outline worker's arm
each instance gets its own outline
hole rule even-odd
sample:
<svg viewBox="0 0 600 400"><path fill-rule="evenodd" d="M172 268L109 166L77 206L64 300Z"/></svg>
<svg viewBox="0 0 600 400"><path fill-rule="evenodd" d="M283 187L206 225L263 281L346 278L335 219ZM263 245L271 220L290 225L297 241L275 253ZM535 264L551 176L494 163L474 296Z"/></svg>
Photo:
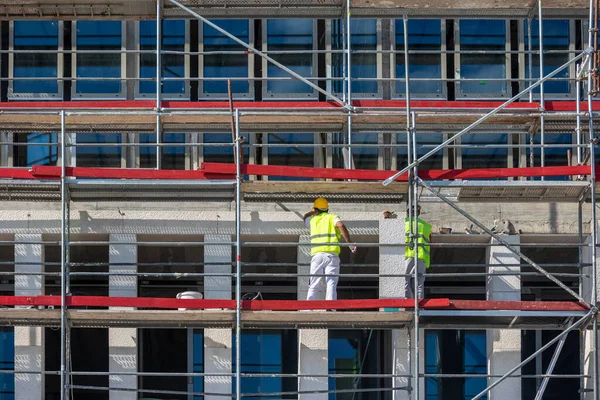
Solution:
<svg viewBox="0 0 600 400"><path fill-rule="evenodd" d="M306 221L306 219L316 214L316 210L314 209L310 211L304 215L303 220Z"/></svg>
<svg viewBox="0 0 600 400"><path fill-rule="evenodd" d="M339 229L342 236L346 242L346 243L350 244L351 240L349 232L343 223L343 222L340 221L336 223L336 227ZM352 245L350 247L350 251L353 253L357 252L356 251L356 246Z"/></svg>

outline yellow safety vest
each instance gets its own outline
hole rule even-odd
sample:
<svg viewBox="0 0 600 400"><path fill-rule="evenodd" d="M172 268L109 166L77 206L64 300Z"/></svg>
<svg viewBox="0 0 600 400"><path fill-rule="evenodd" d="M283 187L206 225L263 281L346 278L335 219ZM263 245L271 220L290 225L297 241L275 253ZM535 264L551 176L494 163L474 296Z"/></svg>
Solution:
<svg viewBox="0 0 600 400"><path fill-rule="evenodd" d="M432 226L426 222L419 218L417 220L417 229L413 228L413 234L418 234L418 258L424 261L427 269L430 265L430 251L429 240L432 230ZM409 218L405 218L405 243L411 243L410 232L410 222ZM405 258L414 258L415 254L414 249L409 246L405 246Z"/></svg>
<svg viewBox="0 0 600 400"><path fill-rule="evenodd" d="M310 219L310 226L311 244L313 245L311 248L311 255L319 253L330 253L336 255L340 254L339 238L339 230L335 225L334 221L339 216L327 213L322 213L317 215L313 215ZM323 244L318 246L313 246L316 244Z"/></svg>

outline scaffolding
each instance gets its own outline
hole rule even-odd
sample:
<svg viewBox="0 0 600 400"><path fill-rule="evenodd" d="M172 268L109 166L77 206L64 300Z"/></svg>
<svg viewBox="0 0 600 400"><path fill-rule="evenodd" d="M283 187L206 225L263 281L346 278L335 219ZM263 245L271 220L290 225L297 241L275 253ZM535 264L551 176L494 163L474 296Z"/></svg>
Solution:
<svg viewBox="0 0 600 400"><path fill-rule="evenodd" d="M156 18L156 51L156 78L133 78L157 81L155 101L27 102L1 104L0 129L5 131L42 129L59 131L59 167L0 168L0 199L10 201L40 200L61 202L60 240L29 243L60 246L60 272L11 273L15 275L54 276L60 277L60 296L0 296L0 305L16 308L0 309L0 323L12 326L60 326L60 371L42 371L38 374L60 374L61 399L68 400L72 389L139 392L169 395L252 397L361 392L357 389L268 393L242 393L242 378L261 375L241 373L241 329L270 328L369 328L404 329L411 333L410 374L381 374L376 377L392 378L392 386L372 390L379 392L407 391L411 398L422 399L420 379L454 377L447 374L425 374L420 363L420 331L433 328L558 329L562 332L504 375L480 374L476 377L497 378L472 400L479 399L509 377L541 379L535 399L542 399L549 380L564 377L552 373L569 332L592 332L592 373L573 376L593 381L592 398L600 399L597 346L598 340L596 174L594 119L598 111L594 103L600 82L597 41L598 1L573 0L568 9L554 1L531 0L499 7L493 2L482 2L477 10L464 10L459 2L447 1L445 6L433 7L425 0L409 6L400 2L341 0L283 2L264 0L250 2L157 0L106 1L100 6L84 0L0 3L0 10L9 19L35 19ZM541 275L569 294L572 301L556 302L473 301L442 299L397 299L318 301L243 300L242 278L274 275L243 272L242 247L251 245L286 246L287 242L243 242L242 237L242 211L244 201L308 200L320 194L350 201L374 201L378 199L408 204L408 222L415 220L423 191L458 212L496 242L463 244L465 248L502 246L521 260L520 266L533 267L534 272L509 272L505 275ZM235 232L231 241L216 244L235 247L234 273L193 273L190 277L223 277L235 279L235 300L195 300L77 296L71 295L70 278L75 276L176 277L178 273L106 272L71 272L70 248L83 245L109 245L108 241L71 241L71 202L88 201L218 201L235 203ZM72 376L114 374L70 371L70 327L221 327L235 330L235 374L186 373L163 376L226 376L235 378L235 393L231 395L73 385ZM528 42L529 78L512 80L529 86L504 102L447 105L412 99L409 71L411 53L408 38L408 19L443 15L527 18ZM195 18L291 76L321 94L326 102L273 102L267 106L229 100L228 104L179 103L163 100L161 84L176 79L161 77L164 54L202 54L198 52L175 52L161 49L161 30L163 18ZM235 16L337 18L343 20L342 78L306 78L274 58L277 52L261 51L208 19ZM576 273L551 272L560 264L538 264L520 250L538 243L523 243L516 247L461 208L459 202L527 201L576 203L578 207L578 242L574 244L580 255ZM352 83L370 78L352 77L352 17L401 16L404 36L403 50L378 50L373 53L404 56L405 78L387 78L388 83L404 82L406 99L383 102L353 99ZM346 133L344 144L307 144L346 151L345 169L262 166L243 162L244 149L278 145L245 143L241 134L266 127L280 129L282 125L314 129L337 129ZM540 144L507 145L508 149L528 148L533 161L525 168L420 170L421 163L447 148L478 148L456 141L466 133L491 130L502 124L520 127L518 132L540 132ZM100 127L107 132L130 128L156 133L156 169L75 167L68 157L73 149L94 145L70 141L70 133L86 127ZM178 171L161 169L161 152L174 144L162 142L164 126L185 127L231 126L234 164L204 163L199 170ZM370 145L352 144L352 131L399 131L404 124L408 163L396 172L354 169L352 150ZM557 17L564 14L588 18L588 48L570 55L568 62L544 76L543 17ZM554 167L545 165L545 150L554 147L544 141L550 125L570 126L574 117L575 129L577 166ZM577 92L573 107L564 111L551 110L553 101L545 99L544 84L575 65L577 72L574 82ZM440 118L448 121L451 126L466 126L438 145L419 147L417 132L440 124ZM546 374L521 376L514 373L558 342ZM329 182L292 183L244 182L244 175L261 176L312 177ZM392 247L400 251L410 244L418 254L418 236L410 230L407 243L356 243L360 246ZM344 374L267 374L279 377L342 378ZM533 52L531 25L537 12L539 24L539 51ZM120 245L203 245L207 242L135 242ZM585 207L590 207L590 244L584 240L583 217ZM532 78L533 54L539 54L540 79ZM560 279L567 277L579 280L579 290L575 290ZM356 310L339 313L304 313L300 310ZM342 94L326 89L337 80L342 82ZM591 297L583 295L582 282L589 278ZM543 179L553 176L572 176L566 183ZM360 278L386 278L386 274L354 274ZM469 82L468 78L440 78L443 82ZM405 387L394 386L398 378L413 380ZM540 166L533 164L534 149L540 149ZM374 144L374 148L395 149L398 144ZM209 143L188 143L175 146L199 148ZM491 277L492 273L469 272L465 276ZM83 307L131 307L127 309L77 309ZM280 277L299 278L310 274L275 274ZM533 103L533 90L539 88L539 102ZM376 376L362 373L349 376L356 379ZM591 260L586 264L581 253L587 249ZM405 311L371 311L397 307ZM417 294L418 273L415 268L414 279ZM86 78L58 78L67 82ZM431 149L420 157L419 148ZM431 243L431 247L444 247L444 243ZM149 145L128 143L129 148ZM310 243L299 242L299 247L311 247ZM47 309L22 309L22 305ZM498 178L514 178L510 181L493 181ZM153 376L137 371L134 376ZM116 142L102 146L125 146ZM529 102L516 102L528 96ZM389 275L408 278L408 274Z"/></svg>

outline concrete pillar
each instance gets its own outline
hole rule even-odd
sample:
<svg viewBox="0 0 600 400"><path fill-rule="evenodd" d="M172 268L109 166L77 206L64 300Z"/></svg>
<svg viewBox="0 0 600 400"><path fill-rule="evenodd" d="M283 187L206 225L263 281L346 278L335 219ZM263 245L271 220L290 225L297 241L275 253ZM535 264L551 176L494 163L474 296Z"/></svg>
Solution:
<svg viewBox="0 0 600 400"><path fill-rule="evenodd" d="M29 372L40 372L45 369L44 360L44 329L40 327L14 327L15 363L15 400L38 400L44 398L44 376L40 374L19 374L18 371ZM43 246L39 244L18 243L22 242L42 242L42 234L16 234L14 251L15 259L15 273L40 273L44 272L43 261ZM35 296L43 294L43 275L33 275L21 276L15 275L15 296Z"/></svg>
<svg viewBox="0 0 600 400"><path fill-rule="evenodd" d="M137 371L137 328L109 328L109 373L109 386L114 388L137 389L137 377L133 375L122 375L123 372L131 373ZM136 234L110 234L109 241L109 272L114 273L137 273L137 245L119 243L134 243L137 239ZM137 276L109 275L109 296L118 297L137 297ZM109 400L136 400L138 395L134 392L118 391L109 391Z"/></svg>
<svg viewBox="0 0 600 400"><path fill-rule="evenodd" d="M232 333L231 329L204 329L205 373L210 374L226 374L225 376L205 376L204 381L204 392L211 393L229 395L232 393L232 377L228 374L232 374ZM218 396L207 395L203 397L207 400L221 400L226 397L220 395Z"/></svg>
<svg viewBox="0 0 600 400"><path fill-rule="evenodd" d="M205 373L232 374L232 331L228 329L204 329L204 355ZM205 266L205 273L231 273L232 245L205 244L204 249L204 262L213 264ZM232 299L231 277L204 277L204 297L208 299ZM209 393L215 393L227 395L232 394L232 380L231 375L225 376L205 376L204 381L204 392ZM230 242L232 238L228 235L207 235L203 238L206 243L215 242ZM225 397L207 395L205 400L221 400Z"/></svg>
<svg viewBox="0 0 600 400"><path fill-rule="evenodd" d="M311 252L311 246L298 246L297 259L298 266L296 273L306 275L310 273ZM309 276L298 276L297 281L297 295L298 300L306 300L308 291L309 281ZM299 238L299 243L310 243L310 234L302 234ZM325 299L325 291L323 286L319 292L319 298Z"/></svg>
<svg viewBox="0 0 600 400"><path fill-rule="evenodd" d="M231 242L231 235L206 235L204 238L205 243L204 250L205 273L215 273L230 274L232 271L232 245L207 244L211 242L220 243ZM230 276L206 276L204 279L204 298L209 299L232 299L232 282Z"/></svg>
<svg viewBox="0 0 600 400"><path fill-rule="evenodd" d="M520 264L520 258L502 246L491 246L489 252L489 264L488 271L491 275L487 276L486 292L488 300L515 301L521 301L521 280L519 275L505 276L494 276L493 273L520 272L520 267L504 266L508 264ZM488 329L487 334L488 373L492 375L502 375L521 362L521 331L513 329ZM505 399L521 399L521 383L519 379L507 379L492 390L489 397L490 400ZM503 236L507 242L519 248L520 236ZM498 378L489 378L488 383L492 383ZM497 239L492 239L491 244L498 244ZM521 374L519 369L515 374Z"/></svg>
<svg viewBox="0 0 600 400"><path fill-rule="evenodd" d="M324 375L328 374L328 329L300 329L298 333L299 348L298 355L298 373L301 375ZM298 391L318 391L328 390L328 379L324 377L298 377ZM327 393L319 393L317 394L299 394L298 400L327 400L329 397Z"/></svg>
<svg viewBox="0 0 600 400"><path fill-rule="evenodd" d="M410 357L412 352L410 337L414 332L409 332L410 328L392 330L392 371L394 375L403 375L412 374ZM381 246L379 250L379 275L398 275L404 273L404 247L395 247ZM405 214L401 213L397 219L383 219L379 221L379 242L383 244L393 244L404 243L405 239L404 225ZM399 298L404 297L404 289L405 277L399 276L386 276L379 278L379 298ZM407 400L411 398L410 393L406 388L412 385L410 378L393 378L393 387L397 389L392 392L392 400Z"/></svg>

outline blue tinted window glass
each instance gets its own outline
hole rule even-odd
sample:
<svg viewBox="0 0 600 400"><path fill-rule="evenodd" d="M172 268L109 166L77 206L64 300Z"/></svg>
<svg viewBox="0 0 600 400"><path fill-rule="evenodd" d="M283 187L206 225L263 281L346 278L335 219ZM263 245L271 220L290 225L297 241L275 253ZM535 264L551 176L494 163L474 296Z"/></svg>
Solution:
<svg viewBox="0 0 600 400"><path fill-rule="evenodd" d="M217 54L204 56L204 68L203 73L205 78L248 78L248 55L244 54L245 48L206 24L203 24L203 28L204 52L228 51L237 53L231 54ZM246 43L249 43L249 27L250 25L248 20L220 20L212 22L234 35ZM203 82L203 94L221 94L226 95L228 91L227 84L227 79L221 80L207 80ZM245 94L249 92L249 82L241 80L231 80L231 87L232 93L239 94Z"/></svg>
<svg viewBox="0 0 600 400"><path fill-rule="evenodd" d="M171 169L180 170L185 169L185 146L162 146L160 151L161 153L161 169ZM156 168L156 134L140 134L140 143L144 144L148 142L149 146L140 146L140 168ZM185 134L173 133L163 133L162 139L162 143L166 144L185 143Z"/></svg>
<svg viewBox="0 0 600 400"><path fill-rule="evenodd" d="M378 146L378 134L374 133L364 133L356 134L352 133L352 156L355 168L360 169L378 169L378 161L379 149L376 147L360 147L361 145ZM333 168L345 168L347 161L347 148L335 147L332 149L333 155ZM347 136L344 132L339 134L332 134L332 144L347 144Z"/></svg>
<svg viewBox="0 0 600 400"><path fill-rule="evenodd" d="M242 332L241 339L241 373L280 374L283 372L282 357L282 335L281 331L273 330L261 330L257 331L252 331ZM282 377L243 377L241 384L241 389L243 393L273 393L282 391ZM244 396L244 398L259 400L265 398L262 396ZM236 373L237 367L234 360L232 364L232 372ZM236 355L236 344L234 339L233 344L232 354ZM235 393L235 376L232 387L233 393Z"/></svg>
<svg viewBox="0 0 600 400"><path fill-rule="evenodd" d="M355 332L347 332L346 337L329 337L328 344L328 374L358 374L361 362L360 353L360 335ZM354 379L350 378L329 378L329 390L336 390L352 389ZM329 393L329 400L338 400L352 397L347 394L343 394Z"/></svg>
<svg viewBox="0 0 600 400"><path fill-rule="evenodd" d="M0 333L0 370L7 371L14 371L15 367L14 364L15 360L14 345L14 332L12 328L1 328ZM0 400L14 400L15 396L14 381L14 374L0 374Z"/></svg>
<svg viewBox="0 0 600 400"><path fill-rule="evenodd" d="M377 51L377 21L374 19L353 19L350 24L351 28L351 43L352 51L359 51L362 53L353 53L351 59L351 63L352 93L377 94L378 90L378 85L376 80L355 81L356 78L377 78L377 54L373 51ZM343 50L344 36L341 20L334 20L332 23L332 50ZM333 53L333 76L337 78L343 78L344 53ZM336 80L333 84L334 92L341 93L343 89L343 81ZM365 53L369 51L374 53Z"/></svg>
<svg viewBox="0 0 600 400"><path fill-rule="evenodd" d="M553 51L553 53L544 54L544 68L543 75L549 74L569 60L569 53L568 53L570 41L570 28L568 20L545 20L542 25L543 33L543 43L544 51ZM550 80L544 83L544 93L570 93L570 83L567 79L569 76L569 69L565 68ZM539 51L539 20L532 20L532 51ZM532 54L532 73L531 77L535 80L539 79L540 75L539 60L539 54ZM529 58L528 54L525 58L526 65L525 70L526 78L530 78L529 69ZM529 39L527 34L525 34L525 49L529 50ZM524 27L526 33L528 30L528 21L524 20ZM540 93L540 87L534 89L534 93ZM562 51L559 53L554 53L556 51ZM528 85L534 83L532 80ZM565 80L555 80L562 78Z"/></svg>
<svg viewBox="0 0 600 400"><path fill-rule="evenodd" d="M273 54L270 56L303 77L312 77L313 73L313 55L306 52L313 50L313 20L299 20L286 19L282 20L267 20L267 42L269 52L278 51L296 52L293 54ZM281 94L311 94L313 89L301 81L295 80L267 81L267 92L272 95ZM267 76L270 78L291 78L291 76L275 65L270 63L267 67Z"/></svg>
<svg viewBox="0 0 600 400"><path fill-rule="evenodd" d="M38 133L33 133L27 134L26 141L28 145L26 148L26 166L43 165L56 165L58 156L57 133L51 133L42 132Z"/></svg>
<svg viewBox="0 0 600 400"><path fill-rule="evenodd" d="M224 144L222 145L203 146L204 162L229 163L235 163L231 133L205 133L203 136L204 143L211 144ZM249 147L243 147L244 164L249 162ZM241 135L244 139L243 144L245 145L249 144L249 134L243 134Z"/></svg>
<svg viewBox="0 0 600 400"><path fill-rule="evenodd" d="M409 74L411 95L420 96L418 94L438 96L442 94L441 69L441 56L439 52L441 48L441 21L437 19L426 20L408 20L408 46L410 50L431 52L431 54L421 53L409 55ZM403 20L395 20L395 35L396 51L404 51L404 33ZM397 53L396 58L396 78L406 78L404 53ZM405 94L405 81L397 81L395 86L397 94Z"/></svg>
<svg viewBox="0 0 600 400"><path fill-rule="evenodd" d="M498 148L488 147L484 148L480 147L468 148L461 148L462 154L462 168L507 168L508 148ZM462 145L472 145L476 146L487 145L507 145L508 135L504 134L465 134L460 139Z"/></svg>
<svg viewBox="0 0 600 400"><path fill-rule="evenodd" d="M443 134L416 134L417 148L417 155L420 156L424 155L443 142ZM402 169L408 165L408 153L406 133L397 134L397 151L397 169ZM443 150L441 150L419 164L419 168L424 170L437 169L443 169Z"/></svg>
<svg viewBox="0 0 600 400"><path fill-rule="evenodd" d="M122 44L122 21L77 21L76 50L120 51ZM121 54L117 52L113 53L97 53L77 54L77 63L76 78L121 78ZM121 91L121 81L115 80L102 80L91 80L77 81L77 94L111 94L118 95Z"/></svg>
<svg viewBox="0 0 600 400"><path fill-rule="evenodd" d="M121 143L121 134L78 133L76 138L77 144L97 144L97 146L82 146L76 148L76 165L84 167L121 167L121 146L113 145L116 143Z"/></svg>
<svg viewBox="0 0 600 400"><path fill-rule="evenodd" d="M314 167L314 147L294 147L295 144L314 144L314 135L311 133L278 133L268 135L268 143L277 145L277 147L268 147L269 165L299 166L304 167ZM314 180L309 177L294 178L288 177L279 177L273 176L268 178L271 180Z"/></svg>
<svg viewBox="0 0 600 400"><path fill-rule="evenodd" d="M437 332L425 332L425 374L441 374L440 355L439 340ZM439 392L439 383L438 378L432 377L427 377L425 380L426 400L438 400Z"/></svg>
<svg viewBox="0 0 600 400"><path fill-rule="evenodd" d="M163 51L185 51L185 21L179 20L164 20L162 23L162 41L161 46ZM164 54L162 57L162 78L185 78L185 56L177 54ZM140 50L156 50L156 21L140 21ZM140 78L156 78L156 54L140 54ZM169 94L184 94L186 85L185 81L168 80L162 82L162 93ZM156 94L156 82L142 80L139 85L139 90L141 94Z"/></svg>
<svg viewBox="0 0 600 400"><path fill-rule="evenodd" d="M204 373L204 359L203 336L203 331L197 330L193 330L193 373ZM202 376L194 376L193 379L193 393L200 393L204 392L204 380ZM194 396L194 400L199 400L203 399L203 396Z"/></svg>
<svg viewBox="0 0 600 400"><path fill-rule="evenodd" d="M566 145L563 147L544 148L544 156L545 166L567 166L567 150L576 151L571 147L572 143L573 135L569 133L559 134L546 134L544 136L544 143L552 145ZM534 148L534 158L535 166L541 166L541 148ZM557 177L545 177L544 180L567 180L567 176L559 176ZM534 145L541 145L541 135L537 133L534 137ZM527 148L528 159L532 149ZM534 178L534 180L540 180L540 178Z"/></svg>
<svg viewBox="0 0 600 400"><path fill-rule="evenodd" d="M59 38L58 21L14 21L14 50L24 52L14 54L14 65L13 74L15 78L58 78L58 58L57 54L26 53L30 50L43 50L54 51L58 50ZM25 81L15 80L13 86L14 93L25 94L58 94L58 82L53 80Z"/></svg>
<svg viewBox="0 0 600 400"><path fill-rule="evenodd" d="M506 54L497 53L495 54L460 54L460 77L464 79L475 79L475 81L466 81L460 82L460 91L463 93L484 95L507 94L507 81L493 81L489 79L506 79ZM477 51L481 50L494 51L506 51L506 20L460 20L460 51Z"/></svg>
<svg viewBox="0 0 600 400"><path fill-rule="evenodd" d="M463 361L463 369L462 373L467 374L487 374L486 341L486 331L466 331L464 334ZM464 383L464 399L469 400L484 390L487 386L487 378L465 378Z"/></svg>

